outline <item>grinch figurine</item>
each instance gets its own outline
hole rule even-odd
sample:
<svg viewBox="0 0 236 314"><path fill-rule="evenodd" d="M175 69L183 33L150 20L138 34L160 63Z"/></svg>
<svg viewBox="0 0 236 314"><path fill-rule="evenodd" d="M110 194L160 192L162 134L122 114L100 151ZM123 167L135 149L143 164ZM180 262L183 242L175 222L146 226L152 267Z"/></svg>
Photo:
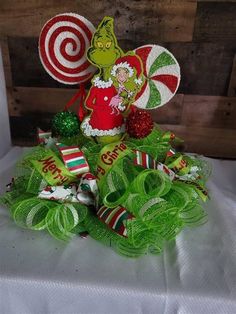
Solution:
<svg viewBox="0 0 236 314"><path fill-rule="evenodd" d="M143 79L143 72L142 63L139 57L133 52L124 53L118 45L113 29L113 19L110 17L105 17L99 25L92 38L91 46L88 50L87 55L88 59L91 63L99 68L99 73L92 79L92 86L85 101L85 105L89 111L91 111L90 115L85 118L81 125L82 130L86 136L93 137L97 141L101 143L108 143L117 141L121 138L125 131L125 117L136 95L142 87Z"/></svg>

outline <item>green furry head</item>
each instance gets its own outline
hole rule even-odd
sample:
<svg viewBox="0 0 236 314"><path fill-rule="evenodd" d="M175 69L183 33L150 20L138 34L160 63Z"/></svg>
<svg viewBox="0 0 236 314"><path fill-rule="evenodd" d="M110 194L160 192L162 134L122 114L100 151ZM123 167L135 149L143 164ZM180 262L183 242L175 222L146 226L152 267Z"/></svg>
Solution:
<svg viewBox="0 0 236 314"><path fill-rule="evenodd" d="M90 48L89 48L87 52L87 56L91 63L100 68L108 67L114 64L117 58L124 54L117 44L117 40L114 34L113 25L113 18L109 17L104 17L102 21L99 25L93 36L92 40L92 44Z"/></svg>

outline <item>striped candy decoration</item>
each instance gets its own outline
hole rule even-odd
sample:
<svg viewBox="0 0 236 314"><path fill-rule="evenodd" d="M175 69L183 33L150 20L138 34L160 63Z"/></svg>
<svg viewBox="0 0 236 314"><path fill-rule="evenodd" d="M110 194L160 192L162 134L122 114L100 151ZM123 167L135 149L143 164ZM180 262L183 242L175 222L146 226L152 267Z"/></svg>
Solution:
<svg viewBox="0 0 236 314"><path fill-rule="evenodd" d="M141 90L137 95L135 99L134 105L140 108L145 109L153 109L164 105L173 97L177 90L180 82L180 68L178 63L174 56L166 49L160 46L156 45L146 45L135 49L135 53L140 57L143 63L145 82Z"/></svg>
<svg viewBox="0 0 236 314"><path fill-rule="evenodd" d="M169 177L171 181L175 179L176 175L175 172L170 169L165 165L159 162L158 163L156 169L161 171L167 174Z"/></svg>
<svg viewBox="0 0 236 314"><path fill-rule="evenodd" d="M156 169L161 171L167 174L172 181L175 177L175 173L165 165L155 160L149 155L148 154L137 150L133 150L135 153L134 163L135 165L139 165L147 169Z"/></svg>
<svg viewBox="0 0 236 314"><path fill-rule="evenodd" d="M64 13L55 16L48 21L44 26L39 37L39 53L41 62L48 74L58 81L65 84L79 84L87 81L92 77L96 70L96 69L87 59L87 51L91 44L92 36L95 30L95 29L91 22L82 16L74 13Z"/></svg>
<svg viewBox="0 0 236 314"><path fill-rule="evenodd" d="M175 155L176 152L175 151L172 147L168 152L167 151L166 157L170 157L174 155Z"/></svg>
<svg viewBox="0 0 236 314"><path fill-rule="evenodd" d="M60 152L65 165L71 173L76 175L79 176L84 173L89 172L89 166L87 161L83 153L78 147L79 146L67 146L61 143L57 143L57 146Z"/></svg>
<svg viewBox="0 0 236 314"><path fill-rule="evenodd" d="M38 142L40 144L46 144L48 139L52 136L52 133L50 132L45 132L39 128L37 128Z"/></svg>
<svg viewBox="0 0 236 314"><path fill-rule="evenodd" d="M139 165L147 169L156 169L157 163L151 156L145 153L138 150L133 150L135 153L134 163L135 165Z"/></svg>
<svg viewBox="0 0 236 314"><path fill-rule="evenodd" d="M109 208L105 206L103 206L98 210L97 214L100 220L103 222L117 233L122 236L127 237L127 230L124 223L126 220L134 218L133 217L133 215L128 212L124 207L118 206L114 208Z"/></svg>

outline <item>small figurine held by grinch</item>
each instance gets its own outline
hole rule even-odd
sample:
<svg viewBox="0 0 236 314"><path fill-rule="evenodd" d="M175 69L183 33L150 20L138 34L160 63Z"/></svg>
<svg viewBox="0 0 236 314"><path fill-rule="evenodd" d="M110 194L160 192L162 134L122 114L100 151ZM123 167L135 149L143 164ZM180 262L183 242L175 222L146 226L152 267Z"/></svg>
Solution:
<svg viewBox="0 0 236 314"><path fill-rule="evenodd" d="M124 111L126 107L125 106L125 100L128 99L129 94L128 92L125 88L124 84L128 79L129 73L127 69L125 68L120 67L115 71L114 76L116 77L117 81L119 84L118 90L118 94L113 97L112 98L109 105L112 109L112 113L115 114L119 114L119 111Z"/></svg>
<svg viewBox="0 0 236 314"><path fill-rule="evenodd" d="M92 44L87 53L89 61L100 69L99 74L95 76L92 82L92 86L85 101L85 106L92 112L89 116L85 118L81 125L82 130L86 136L94 137L98 142L107 143L119 140L125 131L124 116L137 93L141 88L143 79L142 78L143 72L141 60L132 52L124 54L118 45L113 30L113 19L109 17L105 17L100 24L92 39Z"/></svg>
<svg viewBox="0 0 236 314"><path fill-rule="evenodd" d="M111 71L113 77L114 84L118 90L118 94L111 99L110 105L113 109L113 113L121 111L122 112L128 109L129 105L140 88L140 85L142 85L142 79L137 79L141 74L142 70L142 66L139 59L134 55L126 55L117 59Z"/></svg>

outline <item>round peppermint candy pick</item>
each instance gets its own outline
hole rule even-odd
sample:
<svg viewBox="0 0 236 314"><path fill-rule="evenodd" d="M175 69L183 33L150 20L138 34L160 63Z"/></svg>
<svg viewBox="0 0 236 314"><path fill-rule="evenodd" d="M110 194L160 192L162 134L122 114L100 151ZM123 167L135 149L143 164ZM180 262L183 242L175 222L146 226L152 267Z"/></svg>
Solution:
<svg viewBox="0 0 236 314"><path fill-rule="evenodd" d="M88 62L86 54L91 42L92 36L95 30L94 25L86 19L78 14L70 13L65 13L56 16L49 20L44 26L41 32L39 40L39 52L41 61L46 71L56 80L65 84L77 84L82 83L90 79L96 71L95 67Z"/></svg>
<svg viewBox="0 0 236 314"><path fill-rule="evenodd" d="M138 108L147 109L154 109L161 106L165 104L173 97L177 90L180 82L180 68L178 63L174 56L166 49L160 46L156 45L146 45L135 49L135 53L141 58L143 64L145 81L143 86L139 93L136 96L134 103Z"/></svg>

